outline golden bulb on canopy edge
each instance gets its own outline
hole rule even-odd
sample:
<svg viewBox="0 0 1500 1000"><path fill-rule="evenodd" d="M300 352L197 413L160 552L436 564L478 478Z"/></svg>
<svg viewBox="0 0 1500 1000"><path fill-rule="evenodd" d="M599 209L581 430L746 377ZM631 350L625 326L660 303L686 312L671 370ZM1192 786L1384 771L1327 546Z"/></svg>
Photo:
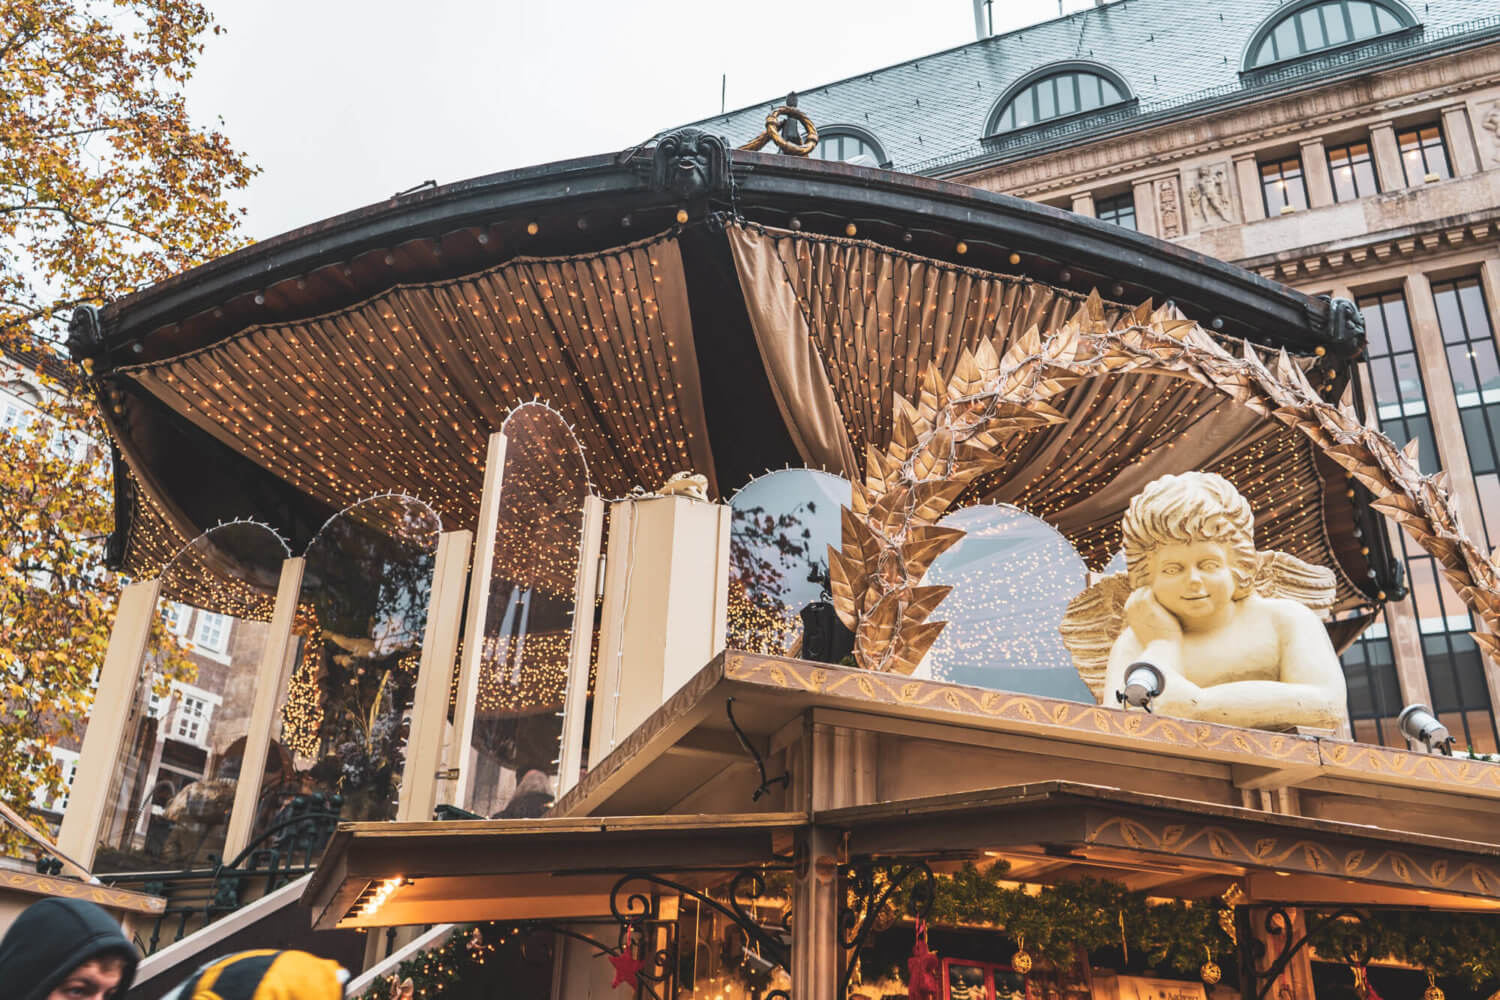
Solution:
<svg viewBox="0 0 1500 1000"><path fill-rule="evenodd" d="M688 212L684 209L678 209L675 216L676 220L678 224L685 224L689 218Z"/></svg>
<svg viewBox="0 0 1500 1000"><path fill-rule="evenodd" d="M845 235L849 237L855 236L857 232L857 225L853 222L848 222L845 227Z"/></svg>
<svg viewBox="0 0 1500 1000"><path fill-rule="evenodd" d="M536 235L539 231L539 225L534 221L527 223L526 230L529 235Z"/></svg>

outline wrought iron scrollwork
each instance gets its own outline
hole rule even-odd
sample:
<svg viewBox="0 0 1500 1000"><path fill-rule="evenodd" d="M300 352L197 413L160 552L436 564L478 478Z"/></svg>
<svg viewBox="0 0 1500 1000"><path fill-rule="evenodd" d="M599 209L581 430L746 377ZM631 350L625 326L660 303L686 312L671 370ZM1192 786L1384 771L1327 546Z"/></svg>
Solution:
<svg viewBox="0 0 1500 1000"><path fill-rule="evenodd" d="M847 905L840 908L840 941L850 957L845 964L841 996L848 994L856 964L854 958L878 929L882 918L893 899L904 887L907 891L906 909L909 916L924 921L931 911L935 895L935 876L927 862L919 859L861 860L839 867Z"/></svg>
<svg viewBox="0 0 1500 1000"><path fill-rule="evenodd" d="M1263 942L1254 939L1247 933L1249 921L1246 909L1241 907L1238 922L1242 929L1240 936L1245 957L1242 964L1246 977L1247 993L1254 996L1256 1000L1265 1000L1277 979L1286 970L1297 953L1307 946L1309 941L1334 921L1351 918L1363 922L1364 914L1356 909L1344 907L1323 915L1316 923L1310 923L1306 933L1293 940L1291 914L1285 906L1273 905L1266 913L1263 923L1265 934L1281 938L1281 946L1274 960L1264 970L1258 969L1259 960L1264 959L1267 950Z"/></svg>
<svg viewBox="0 0 1500 1000"><path fill-rule="evenodd" d="M756 801L773 787L780 784L784 790L789 786L790 774L785 773L773 778L768 778L765 762L763 758L750 741L735 719L732 706L735 698L731 697L726 700L726 714L733 730L744 750L751 756L759 771L760 783L752 794L752 802Z"/></svg>
<svg viewBox="0 0 1500 1000"><path fill-rule="evenodd" d="M765 871L790 870L782 867L741 869L730 880L728 906L691 887L655 874L642 872L628 873L618 880L611 891L610 902L611 913L622 926L629 926L646 919L646 914L655 912L651 894L638 889L630 890L632 883L655 886L690 897L718 912L741 929L764 957L784 969L790 971L790 948L779 931L774 932L758 921L741 903L742 897L752 900L765 893Z"/></svg>

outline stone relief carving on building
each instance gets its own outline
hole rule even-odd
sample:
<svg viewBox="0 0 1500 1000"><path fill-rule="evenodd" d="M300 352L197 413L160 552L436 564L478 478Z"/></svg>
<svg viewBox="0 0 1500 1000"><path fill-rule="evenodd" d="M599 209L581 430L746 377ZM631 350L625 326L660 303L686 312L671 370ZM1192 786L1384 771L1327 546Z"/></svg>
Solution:
<svg viewBox="0 0 1500 1000"><path fill-rule="evenodd" d="M1160 234L1161 238L1171 238L1183 235L1183 224L1176 177L1163 178L1157 182Z"/></svg>
<svg viewBox="0 0 1500 1000"><path fill-rule="evenodd" d="M1202 226L1232 221L1232 208L1228 190L1226 167L1219 165L1198 167L1192 184L1186 192L1192 215L1196 216Z"/></svg>
<svg viewBox="0 0 1500 1000"><path fill-rule="evenodd" d="M1481 118L1481 128L1490 134L1490 159L1494 162L1500 163L1500 99L1491 103Z"/></svg>

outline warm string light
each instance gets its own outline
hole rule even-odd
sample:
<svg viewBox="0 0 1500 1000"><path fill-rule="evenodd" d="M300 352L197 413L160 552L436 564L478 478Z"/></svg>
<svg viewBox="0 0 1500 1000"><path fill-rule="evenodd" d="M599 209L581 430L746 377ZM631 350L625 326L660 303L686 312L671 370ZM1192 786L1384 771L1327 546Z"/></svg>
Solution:
<svg viewBox="0 0 1500 1000"><path fill-rule="evenodd" d="M681 276L664 235L606 253L574 258L517 259L479 274L419 288L397 288L329 317L249 330L205 351L123 371L188 413L214 421L250 457L322 502L339 507L375 488L411 490L460 523L472 521L478 500L474 484L483 458L484 428L497 426L508 408L545 390L580 423L579 432L590 453L610 456L608 489L618 495L636 483L660 483L678 469L694 467L702 447L682 406L684 379L698 379L677 350L681 331L670 326L658 300L660 285L681 286ZM296 364L304 356L322 359L316 367Z"/></svg>

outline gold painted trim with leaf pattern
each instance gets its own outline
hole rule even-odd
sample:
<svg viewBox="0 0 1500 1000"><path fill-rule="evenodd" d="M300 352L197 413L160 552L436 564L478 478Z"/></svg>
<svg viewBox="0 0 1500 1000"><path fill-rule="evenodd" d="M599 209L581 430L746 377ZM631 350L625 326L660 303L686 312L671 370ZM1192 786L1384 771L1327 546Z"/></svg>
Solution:
<svg viewBox="0 0 1500 1000"><path fill-rule="evenodd" d="M1500 867L1473 861L1458 863L1439 852L1415 849L1357 847L1332 841L1270 834L1250 839L1225 826L1146 818L1138 814L1118 814L1090 817L1085 838L1087 844L1127 848L1133 850L1389 884L1408 888L1435 889L1494 899L1500 898Z"/></svg>

